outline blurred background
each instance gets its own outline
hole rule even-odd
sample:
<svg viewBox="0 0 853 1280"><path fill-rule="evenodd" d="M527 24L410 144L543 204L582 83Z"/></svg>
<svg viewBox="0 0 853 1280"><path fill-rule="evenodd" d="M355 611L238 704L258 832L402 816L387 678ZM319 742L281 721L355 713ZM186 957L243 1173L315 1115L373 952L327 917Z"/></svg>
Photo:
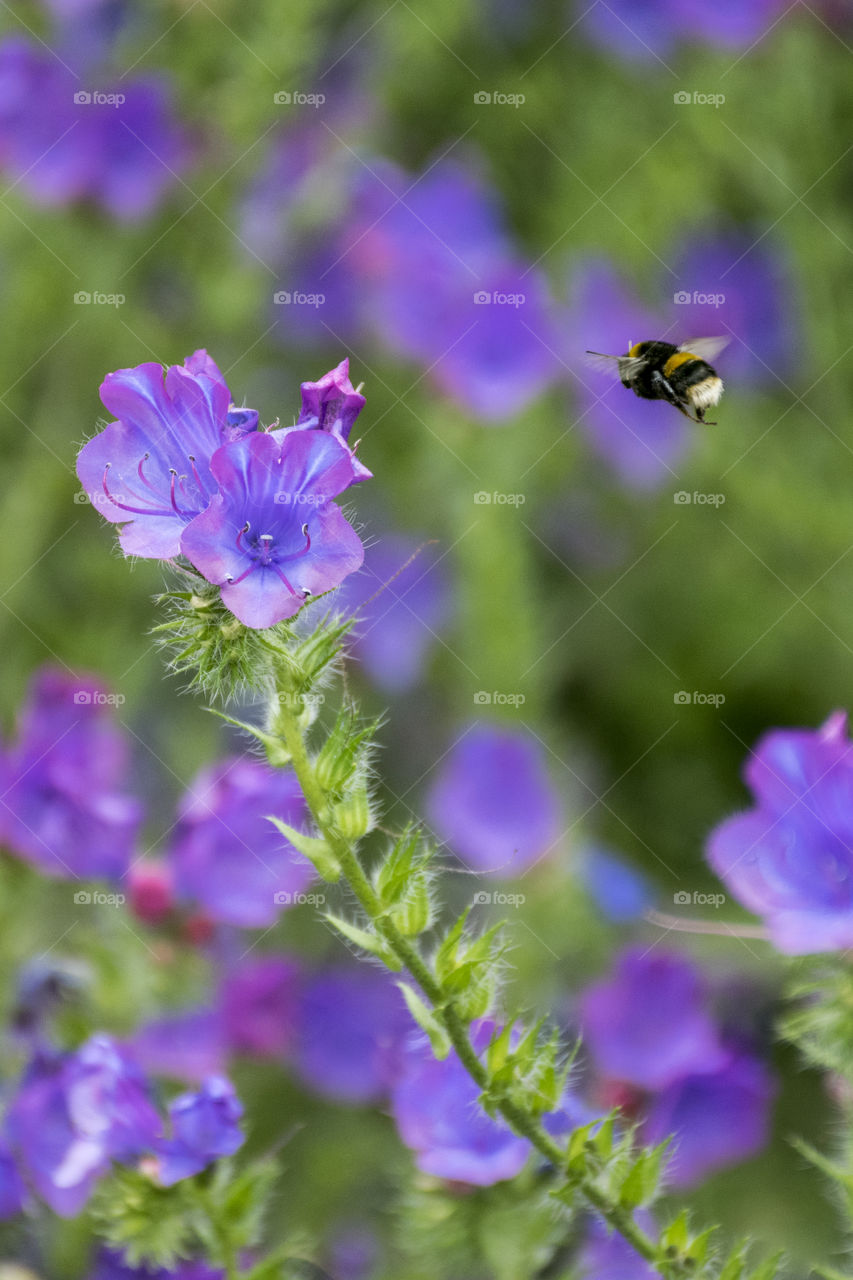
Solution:
<svg viewBox="0 0 853 1280"><path fill-rule="evenodd" d="M641 919L643 907L733 924L745 918L735 903L705 904L720 888L702 860L708 831L749 800L739 772L749 749L770 726L816 726L851 699L853 376L850 98L853 27L846 2L552 0L394 0L389 4L255 0L49 0L3 5L0 17L0 392L3 501L0 505L0 702L9 735L30 674L45 662L100 675L125 699L118 712L132 745L134 789L146 803L145 852L162 853L176 803L199 767L244 746L166 676L150 635L163 566L126 560L74 477L75 452L104 416L97 390L107 372L151 360L170 366L204 346L223 370L234 400L288 425L300 410L299 388L345 358L367 397L358 453L376 477L355 490L348 508L368 546L365 571L341 590L351 607L369 598L347 678L372 710L388 709L380 766L391 827L418 813L447 845L444 899L460 907L476 892L523 896L523 904L477 903L484 919L510 915L509 1000L576 1026L578 992L609 968L611 951L631 940L691 954L778 1081L772 1136L760 1155L698 1180L690 1194L699 1214L778 1241L798 1261L839 1248L823 1189L787 1140L796 1130L820 1144L832 1123L825 1085L769 1040L782 963L762 941L665 932ZM327 1242L317 1255L335 1275L421 1275L394 1237L400 1199L427 1195L382 1106L313 1091L266 1060L234 1069L260 1148L273 1132L285 1139L280 1229ZM138 1021L198 1000L208 978L204 955L152 958L129 929L83 924L59 950L85 954L99 976L93 1001L108 1028L126 1035ZM584 350L619 353L641 339L728 336L717 366L726 388L714 426L694 426L667 405L641 401L585 366ZM449 774L491 729L531 774L531 854L507 871L453 824ZM45 890L6 866L18 894L4 964L11 971L54 941L67 898L45 908ZM319 964L351 963L309 906L294 907L256 944ZM83 1228L64 1223L51 1247L56 1274L81 1275L89 1245Z"/></svg>

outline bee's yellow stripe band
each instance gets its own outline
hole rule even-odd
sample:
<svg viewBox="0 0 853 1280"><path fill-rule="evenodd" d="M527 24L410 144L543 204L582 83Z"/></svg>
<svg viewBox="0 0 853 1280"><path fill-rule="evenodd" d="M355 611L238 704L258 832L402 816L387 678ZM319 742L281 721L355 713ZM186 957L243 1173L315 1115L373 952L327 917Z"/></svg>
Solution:
<svg viewBox="0 0 853 1280"><path fill-rule="evenodd" d="M695 354L685 351L675 353L669 357L664 366L664 376L669 377L673 373L675 369L687 362L699 359Z"/></svg>

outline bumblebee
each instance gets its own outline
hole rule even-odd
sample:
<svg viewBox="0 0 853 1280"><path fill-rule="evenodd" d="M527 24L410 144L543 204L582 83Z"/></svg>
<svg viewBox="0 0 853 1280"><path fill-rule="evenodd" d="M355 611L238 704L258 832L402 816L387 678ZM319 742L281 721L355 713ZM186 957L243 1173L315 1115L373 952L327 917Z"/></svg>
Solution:
<svg viewBox="0 0 853 1280"><path fill-rule="evenodd" d="M619 356L587 351L591 367L619 377L623 385L641 398L666 400L692 421L705 424L704 415L707 409L719 403L724 383L709 362L727 345L729 339L724 337L691 340L679 346L662 340L645 341L631 345L626 355Z"/></svg>

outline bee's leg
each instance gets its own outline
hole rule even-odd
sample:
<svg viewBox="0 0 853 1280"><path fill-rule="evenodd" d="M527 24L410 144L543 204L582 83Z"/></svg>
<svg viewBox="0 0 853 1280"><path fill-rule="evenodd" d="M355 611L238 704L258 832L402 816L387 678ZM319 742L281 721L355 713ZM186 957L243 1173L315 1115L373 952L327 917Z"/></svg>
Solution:
<svg viewBox="0 0 853 1280"><path fill-rule="evenodd" d="M703 410L696 409L697 416L693 416L685 406L685 401L679 397L667 379L656 370L653 378L659 396L675 407L691 421L700 425L704 425ZM706 425L717 425L710 423Z"/></svg>

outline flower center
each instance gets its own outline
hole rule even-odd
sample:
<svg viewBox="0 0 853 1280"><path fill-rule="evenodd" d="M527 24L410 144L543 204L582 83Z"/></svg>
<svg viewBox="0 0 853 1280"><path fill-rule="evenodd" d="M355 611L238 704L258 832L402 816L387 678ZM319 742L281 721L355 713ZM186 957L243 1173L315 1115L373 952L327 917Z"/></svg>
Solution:
<svg viewBox="0 0 853 1280"><path fill-rule="evenodd" d="M250 524L248 520L238 533L236 540L237 549L242 555L251 557L250 565L236 578L226 577L227 585L236 585L243 581L258 568L268 568L274 571L292 595L305 598L312 593L306 588L301 588L298 592L292 585L281 566L281 561L292 561L300 559L310 551L311 541L307 523L302 525L301 531L305 539L305 546L297 552L284 550L280 545L276 545L275 535L268 533L252 536Z"/></svg>

